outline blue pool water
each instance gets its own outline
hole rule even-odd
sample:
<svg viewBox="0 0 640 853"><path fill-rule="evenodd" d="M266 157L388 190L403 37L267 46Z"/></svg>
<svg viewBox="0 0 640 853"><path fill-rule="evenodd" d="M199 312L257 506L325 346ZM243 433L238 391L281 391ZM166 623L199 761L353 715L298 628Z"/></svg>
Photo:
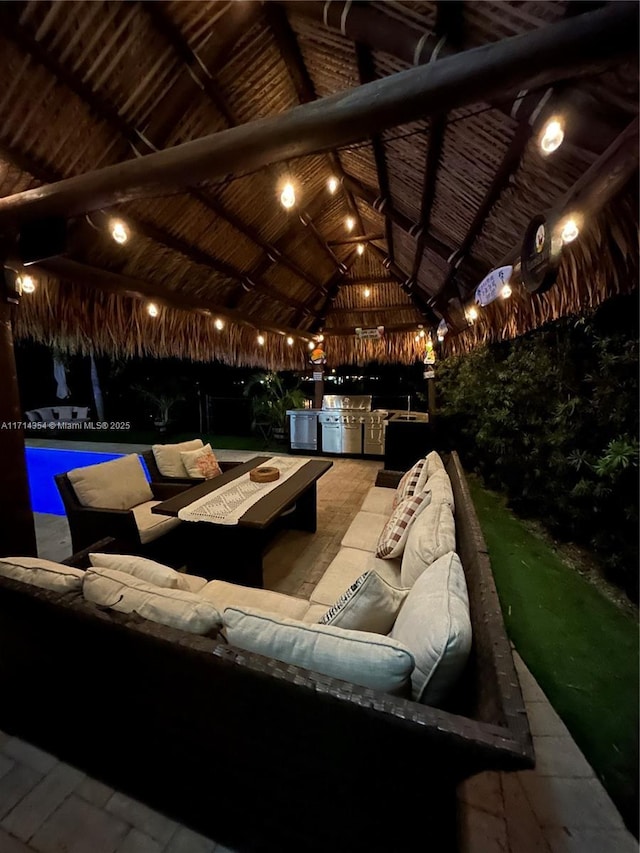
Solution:
<svg viewBox="0 0 640 853"><path fill-rule="evenodd" d="M26 450L27 465L32 507L34 512L48 513L59 515L65 515L64 508L53 477L56 474L63 473L75 468L84 467L115 459L125 455L121 453L109 453L39 448L28 448Z"/></svg>

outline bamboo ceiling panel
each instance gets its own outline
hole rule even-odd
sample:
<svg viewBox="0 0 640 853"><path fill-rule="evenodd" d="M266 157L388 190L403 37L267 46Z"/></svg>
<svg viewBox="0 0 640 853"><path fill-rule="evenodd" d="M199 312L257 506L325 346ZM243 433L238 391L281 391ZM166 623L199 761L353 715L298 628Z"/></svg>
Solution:
<svg viewBox="0 0 640 853"><path fill-rule="evenodd" d="M360 85L353 42L332 30L328 30L299 15L290 15L290 22L296 34L306 67L312 80L317 97L325 97Z"/></svg>

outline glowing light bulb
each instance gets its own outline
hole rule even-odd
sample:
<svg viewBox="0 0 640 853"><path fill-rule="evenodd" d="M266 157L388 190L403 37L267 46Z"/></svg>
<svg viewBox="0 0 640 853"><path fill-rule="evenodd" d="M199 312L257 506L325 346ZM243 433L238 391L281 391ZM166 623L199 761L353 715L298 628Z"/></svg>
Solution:
<svg viewBox="0 0 640 853"><path fill-rule="evenodd" d="M418 335L416 335L414 339L416 343L419 343L420 341L420 336Z"/></svg>
<svg viewBox="0 0 640 853"><path fill-rule="evenodd" d="M19 280L21 293L32 294L35 290L35 282L33 278L29 275L22 275Z"/></svg>
<svg viewBox="0 0 640 853"><path fill-rule="evenodd" d="M368 287L364 289L364 294L363 294L365 298L369 298L371 294L370 287L369 289Z"/></svg>
<svg viewBox="0 0 640 853"><path fill-rule="evenodd" d="M338 185L338 180L333 176L328 180L327 185L329 192L333 195L337 191Z"/></svg>
<svg viewBox="0 0 640 853"><path fill-rule="evenodd" d="M294 342L294 339L290 336L288 337L287 337L286 341L289 346L292 346Z"/></svg>
<svg viewBox="0 0 640 853"><path fill-rule="evenodd" d="M129 238L129 232L124 223L120 220L111 220L110 228L112 239L119 244L125 244Z"/></svg>
<svg viewBox="0 0 640 853"><path fill-rule="evenodd" d="M509 284L505 284L502 289L501 291L501 295L503 299L508 299L512 294L512 290Z"/></svg>
<svg viewBox="0 0 640 853"><path fill-rule="evenodd" d="M437 338L439 342L443 342L444 340L444 336L438 333Z"/></svg>
<svg viewBox="0 0 640 853"><path fill-rule="evenodd" d="M364 254L365 248L364 244L362 243L358 243L357 246L357 251L358 255L362 256Z"/></svg>
<svg viewBox="0 0 640 853"><path fill-rule="evenodd" d="M467 316L468 320L472 323L478 318L478 312L476 308L472 306L472 307L469 308L467 312Z"/></svg>
<svg viewBox="0 0 640 853"><path fill-rule="evenodd" d="M216 329L218 330L222 330L224 326L224 323L222 319L218 318L219 319L216 319L214 324Z"/></svg>
<svg viewBox="0 0 640 853"><path fill-rule="evenodd" d="M354 229L355 225L355 220L353 217L349 216L345 218L345 226L347 231L350 232Z"/></svg>
<svg viewBox="0 0 640 853"><path fill-rule="evenodd" d="M311 350L315 349L316 344L315 343L314 341L309 341L308 345L308 349Z"/></svg>
<svg viewBox="0 0 640 853"><path fill-rule="evenodd" d="M295 195L295 191L292 183L287 182L283 188L280 197L280 201L283 206L287 209L291 208L295 205L296 199Z"/></svg>
<svg viewBox="0 0 640 853"><path fill-rule="evenodd" d="M561 236L563 243L569 243L576 239L579 234L579 228L577 223L574 218L569 218L564 224L561 232Z"/></svg>
<svg viewBox="0 0 640 853"><path fill-rule="evenodd" d="M419 335L422 339L423 338L425 337L425 333L423 329L421 331L420 329Z"/></svg>
<svg viewBox="0 0 640 853"><path fill-rule="evenodd" d="M265 339L263 335L261 334L260 333L257 337L257 342L259 346L263 346L265 342Z"/></svg>
<svg viewBox="0 0 640 853"><path fill-rule="evenodd" d="M539 140L539 145L543 154L550 154L559 148L563 141L564 137L564 130L561 122L556 118L550 120L546 123Z"/></svg>
<svg viewBox="0 0 640 853"><path fill-rule="evenodd" d="M147 306L147 311L149 315L153 318L157 317L159 313L159 311L158 306L154 303L149 303Z"/></svg>
<svg viewBox="0 0 640 853"><path fill-rule="evenodd" d="M324 335L322 334L320 334L316 336L316 339L317 343L322 343L324 340Z"/></svg>

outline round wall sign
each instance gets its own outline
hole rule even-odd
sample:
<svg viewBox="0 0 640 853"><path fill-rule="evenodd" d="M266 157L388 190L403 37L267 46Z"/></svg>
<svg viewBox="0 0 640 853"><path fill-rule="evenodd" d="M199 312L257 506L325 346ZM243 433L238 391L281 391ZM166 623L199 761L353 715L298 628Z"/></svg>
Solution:
<svg viewBox="0 0 640 853"><path fill-rule="evenodd" d="M560 253L553 236L553 223L549 223L544 215L538 215L531 220L526 231L521 251L521 275L523 283L530 293L543 293L556 282Z"/></svg>

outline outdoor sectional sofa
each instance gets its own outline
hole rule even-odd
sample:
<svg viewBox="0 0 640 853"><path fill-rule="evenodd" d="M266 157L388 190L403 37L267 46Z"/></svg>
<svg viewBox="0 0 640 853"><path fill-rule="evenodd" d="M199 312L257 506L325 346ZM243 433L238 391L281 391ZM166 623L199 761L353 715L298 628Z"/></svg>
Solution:
<svg viewBox="0 0 640 853"><path fill-rule="evenodd" d="M197 636L90 603L79 594L60 594L0 577L0 676L3 687L0 728L38 745L208 835L239 850L316 851L442 851L455 849L455 787L463 778L484 770L518 770L534 765L528 723L485 546L458 457L453 452L446 463L455 502L455 536L468 587L473 639L471 654L457 688L441 708L370 689L233 647L221 637ZM376 487L367 497L365 511L386 508L399 476L391 472L380 472ZM331 565L316 589L332 593ZM89 550L68 561L84 569L89 565ZM114 540L106 540L90 550L115 550ZM357 523L349 535L359 535Z"/></svg>

